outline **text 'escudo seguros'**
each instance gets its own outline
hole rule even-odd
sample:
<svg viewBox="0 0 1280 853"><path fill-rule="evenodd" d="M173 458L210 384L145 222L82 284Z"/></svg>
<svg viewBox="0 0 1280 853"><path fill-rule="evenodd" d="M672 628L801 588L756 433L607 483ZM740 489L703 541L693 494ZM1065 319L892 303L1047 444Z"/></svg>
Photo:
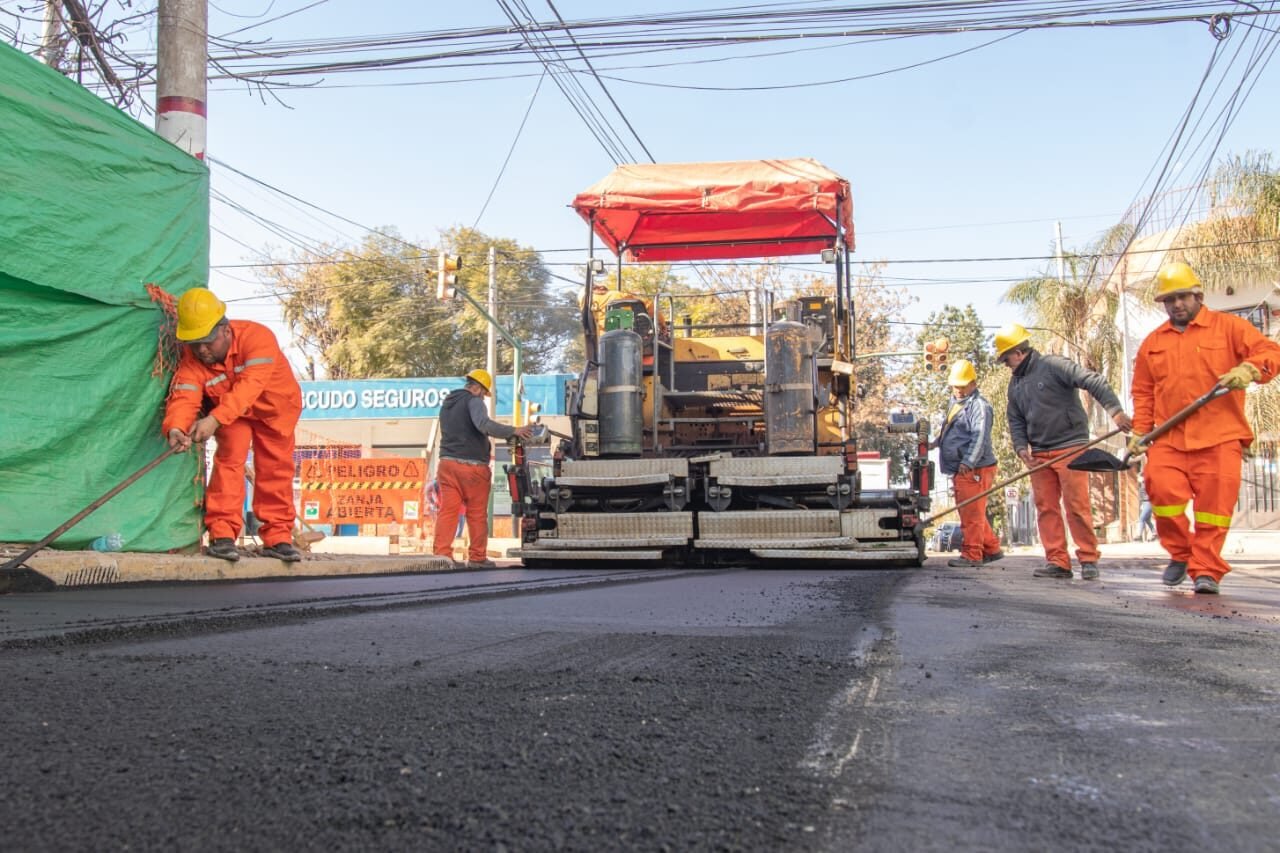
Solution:
<svg viewBox="0 0 1280 853"><path fill-rule="evenodd" d="M451 389L429 388L392 388L388 389L338 390L306 390L303 395L303 408L309 410L350 409L388 409L437 408Z"/></svg>

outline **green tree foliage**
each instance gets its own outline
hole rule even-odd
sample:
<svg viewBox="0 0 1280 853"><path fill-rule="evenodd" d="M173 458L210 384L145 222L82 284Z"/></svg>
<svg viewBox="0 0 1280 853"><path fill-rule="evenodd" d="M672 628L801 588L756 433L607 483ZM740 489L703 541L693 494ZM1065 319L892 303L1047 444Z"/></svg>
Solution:
<svg viewBox="0 0 1280 853"><path fill-rule="evenodd" d="M281 302L285 320L310 362L329 378L389 378L461 374L485 361L486 320L461 298L442 304L436 297L436 252L423 252L390 230L370 235L360 245L348 248L332 246L302 253L267 270L264 281ZM571 296L558 296L548 288L549 276L537 253L510 240L492 238L471 229L454 229L444 234L443 250L464 258L458 285L484 305L488 295L488 246L496 246L497 319L522 343L525 373L563 370L561 355L575 327L577 309ZM499 370L509 373L513 359L510 347L499 343Z"/></svg>
<svg viewBox="0 0 1280 853"><path fill-rule="evenodd" d="M957 359L965 358L973 362L980 384L989 373L1002 369L994 360L988 335L972 304L961 308L945 304L941 309L930 313L924 324L916 334L913 349L923 350L926 343L942 338L948 341L948 366ZM951 392L947 383L948 371L934 372L926 370L923 357L917 357L906 375L904 384L909 398L922 415L930 418L936 428L951 399Z"/></svg>
<svg viewBox="0 0 1280 853"><path fill-rule="evenodd" d="M925 343L945 336L949 343L950 363L964 357L974 364L979 390L993 407L992 441L997 460L997 481L1021 473L1023 466L1014 453L1009 435L1006 408L1009 371L995 360L990 337L971 304L962 308L946 305L931 314L916 336L915 349L923 349ZM925 371L922 357L908 376L905 384L907 391L921 415L930 418L932 436L936 437L942 427L953 393L947 384L948 372ZM1003 512L1003 505L997 500L989 503L989 511L999 517Z"/></svg>
<svg viewBox="0 0 1280 853"><path fill-rule="evenodd" d="M532 249L520 246L512 239L491 237L471 228L453 228L442 235L442 249L463 258L458 285L482 305L486 305L489 279L488 258L490 245L495 247L496 268L497 312L495 319L521 343L523 351L523 372L528 373L557 372L567 369L564 355L567 344L580 335L579 313L576 294L562 288L551 288L549 275L539 254ZM453 343L460 364L483 364L488 324L481 314L461 300L455 300L449 309ZM513 352L499 336L499 371L510 372Z"/></svg>

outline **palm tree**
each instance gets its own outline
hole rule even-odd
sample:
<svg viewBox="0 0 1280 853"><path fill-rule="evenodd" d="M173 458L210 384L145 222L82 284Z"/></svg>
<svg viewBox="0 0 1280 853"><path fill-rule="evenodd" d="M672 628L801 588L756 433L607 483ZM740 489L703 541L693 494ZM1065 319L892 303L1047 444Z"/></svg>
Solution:
<svg viewBox="0 0 1280 853"><path fill-rule="evenodd" d="M1250 152L1245 155L1229 157L1221 163L1205 188L1211 205L1209 216L1186 229L1181 236L1185 258L1197 271L1209 290L1254 286L1280 278L1280 172L1271 166L1271 154Z"/></svg>
<svg viewBox="0 0 1280 853"><path fill-rule="evenodd" d="M1122 367L1121 337L1114 320L1119 295L1105 287L1106 277L1098 262L1100 258L1112 256L1128 243L1131 230L1128 225L1116 225L1083 253L1065 253L1062 276L1046 273L1014 283L1004 294L1003 300L1022 308L1031 328L1048 332L1049 338L1040 337L1044 350L1065 355L1114 382Z"/></svg>

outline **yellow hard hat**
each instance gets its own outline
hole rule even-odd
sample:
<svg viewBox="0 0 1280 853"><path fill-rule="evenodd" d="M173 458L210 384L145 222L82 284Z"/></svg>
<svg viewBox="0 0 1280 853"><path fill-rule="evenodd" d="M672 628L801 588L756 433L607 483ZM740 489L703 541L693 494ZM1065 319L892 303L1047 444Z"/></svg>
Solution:
<svg viewBox="0 0 1280 853"><path fill-rule="evenodd" d="M1012 323L999 328L994 337L995 358L1000 359L1010 350L1029 339L1030 335L1022 325L1016 323Z"/></svg>
<svg viewBox="0 0 1280 853"><path fill-rule="evenodd" d="M189 343L199 342L208 337L220 320L224 318L226 311L226 305L205 287L195 287L182 294L177 303L177 325L175 334L178 340Z"/></svg>
<svg viewBox="0 0 1280 853"><path fill-rule="evenodd" d="M473 381L478 384L489 394L492 390L493 381L489 372L483 369L476 369L466 374L466 379Z"/></svg>
<svg viewBox="0 0 1280 853"><path fill-rule="evenodd" d="M948 380L948 385L955 387L964 387L976 380L976 372L973 364L968 359L957 359L952 365Z"/></svg>
<svg viewBox="0 0 1280 853"><path fill-rule="evenodd" d="M1158 302L1163 302L1173 295L1186 292L1197 293L1203 293L1200 280L1192 268L1184 262L1172 262L1163 266L1156 275L1157 288L1154 300Z"/></svg>

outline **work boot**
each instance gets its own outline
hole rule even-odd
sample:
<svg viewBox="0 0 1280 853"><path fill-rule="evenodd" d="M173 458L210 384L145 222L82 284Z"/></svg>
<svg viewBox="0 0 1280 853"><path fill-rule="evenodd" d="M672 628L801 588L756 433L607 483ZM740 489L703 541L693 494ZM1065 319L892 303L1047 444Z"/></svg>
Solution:
<svg viewBox="0 0 1280 853"><path fill-rule="evenodd" d="M481 560L468 560L466 564L466 568L471 569L492 569L497 568L497 564L492 560L486 558Z"/></svg>
<svg viewBox="0 0 1280 853"><path fill-rule="evenodd" d="M206 547L206 555L233 562L236 562L241 558L238 550L235 545L234 540L230 538L216 538L211 540L210 544Z"/></svg>
<svg viewBox="0 0 1280 853"><path fill-rule="evenodd" d="M974 568L983 566L983 562L969 559L962 556L950 559L947 563L948 567L963 568Z"/></svg>
<svg viewBox="0 0 1280 853"><path fill-rule="evenodd" d="M267 546L262 549L261 555L265 557L278 559L285 562L299 562L302 558L300 553L290 542L281 542L273 545Z"/></svg>
<svg viewBox="0 0 1280 853"><path fill-rule="evenodd" d="M1044 566L1033 571L1033 577L1040 577L1064 579L1069 579L1073 576L1071 570L1052 563L1049 563Z"/></svg>
<svg viewBox="0 0 1280 853"><path fill-rule="evenodd" d="M1202 575L1195 578L1194 583L1194 592L1198 594L1219 594L1219 586L1218 582L1208 575Z"/></svg>
<svg viewBox="0 0 1280 853"><path fill-rule="evenodd" d="M995 562L1002 559L1006 556L1002 550L999 550L991 554L983 556L982 561L985 564Z"/></svg>
<svg viewBox="0 0 1280 853"><path fill-rule="evenodd" d="M1099 570L1096 563L1089 562L1087 563L1081 563L1080 567L1082 580L1097 580L1099 577Z"/></svg>
<svg viewBox="0 0 1280 853"><path fill-rule="evenodd" d="M1187 562L1174 560L1171 559L1163 572L1162 579L1163 583L1168 586L1178 586L1187 576Z"/></svg>

